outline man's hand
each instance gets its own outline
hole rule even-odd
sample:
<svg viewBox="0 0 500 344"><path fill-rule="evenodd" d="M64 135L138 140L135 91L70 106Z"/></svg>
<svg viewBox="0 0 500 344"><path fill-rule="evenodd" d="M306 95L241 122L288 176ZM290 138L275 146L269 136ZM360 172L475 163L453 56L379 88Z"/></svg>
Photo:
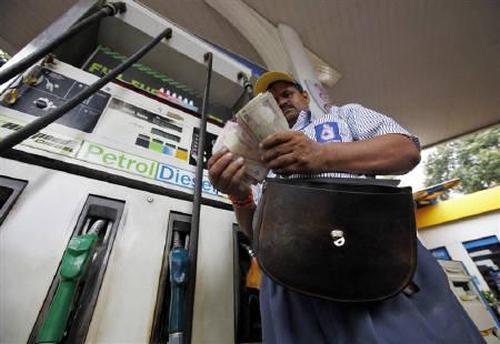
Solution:
<svg viewBox="0 0 500 344"><path fill-rule="evenodd" d="M245 172L244 159L235 155L224 148L213 155L208 162L208 173L211 183L220 191L229 195L231 195L239 199L245 199L251 191Z"/></svg>
<svg viewBox="0 0 500 344"><path fill-rule="evenodd" d="M262 161L271 169L277 173L281 174L308 173L319 173L324 169L323 162L323 149L322 145L310 139L302 132L294 131L288 131L284 132L279 132L271 135L261 142L261 147L263 152L262 157Z"/></svg>

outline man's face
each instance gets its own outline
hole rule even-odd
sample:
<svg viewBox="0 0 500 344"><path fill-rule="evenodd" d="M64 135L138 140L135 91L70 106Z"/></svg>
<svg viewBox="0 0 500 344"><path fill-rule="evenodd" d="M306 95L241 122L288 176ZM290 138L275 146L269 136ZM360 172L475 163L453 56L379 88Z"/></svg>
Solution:
<svg viewBox="0 0 500 344"><path fill-rule="evenodd" d="M288 82L282 81L284 82L279 81L275 83L268 89L276 100L278 104L283 112L285 117L287 120L290 127L294 125L297 119L300 112L304 110L308 109L309 99L307 92L301 92L292 84Z"/></svg>

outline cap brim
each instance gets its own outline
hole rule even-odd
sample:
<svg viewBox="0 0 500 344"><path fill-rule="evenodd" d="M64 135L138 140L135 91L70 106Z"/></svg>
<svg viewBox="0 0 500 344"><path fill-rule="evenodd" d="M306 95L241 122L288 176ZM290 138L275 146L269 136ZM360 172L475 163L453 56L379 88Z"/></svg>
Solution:
<svg viewBox="0 0 500 344"><path fill-rule="evenodd" d="M274 71L270 71L272 72L267 72L261 75L256 82L254 88L254 95L267 91L268 87L273 83L279 81L285 81L293 83L297 82L288 74L283 72Z"/></svg>

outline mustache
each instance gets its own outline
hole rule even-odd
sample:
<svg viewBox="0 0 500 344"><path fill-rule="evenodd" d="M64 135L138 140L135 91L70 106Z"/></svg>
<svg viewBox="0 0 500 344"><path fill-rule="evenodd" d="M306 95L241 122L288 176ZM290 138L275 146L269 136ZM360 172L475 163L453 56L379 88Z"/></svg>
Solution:
<svg viewBox="0 0 500 344"><path fill-rule="evenodd" d="M280 107L282 111L286 111L291 109L295 110L295 107L290 105L286 105L288 106L284 106Z"/></svg>

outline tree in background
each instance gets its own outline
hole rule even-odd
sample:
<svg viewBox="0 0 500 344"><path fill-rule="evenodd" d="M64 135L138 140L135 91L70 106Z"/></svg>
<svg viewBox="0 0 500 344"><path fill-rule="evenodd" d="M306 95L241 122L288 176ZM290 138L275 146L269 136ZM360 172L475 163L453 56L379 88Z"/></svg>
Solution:
<svg viewBox="0 0 500 344"><path fill-rule="evenodd" d="M0 50L0 67L4 64L11 58L9 54L8 54L4 51L1 49Z"/></svg>
<svg viewBox="0 0 500 344"><path fill-rule="evenodd" d="M424 165L426 180L426 187L435 184L454 178L460 178L463 182L454 190L466 194L500 185L500 126L496 126L438 146L429 156ZM450 196L446 193L442 199L446 199Z"/></svg>

